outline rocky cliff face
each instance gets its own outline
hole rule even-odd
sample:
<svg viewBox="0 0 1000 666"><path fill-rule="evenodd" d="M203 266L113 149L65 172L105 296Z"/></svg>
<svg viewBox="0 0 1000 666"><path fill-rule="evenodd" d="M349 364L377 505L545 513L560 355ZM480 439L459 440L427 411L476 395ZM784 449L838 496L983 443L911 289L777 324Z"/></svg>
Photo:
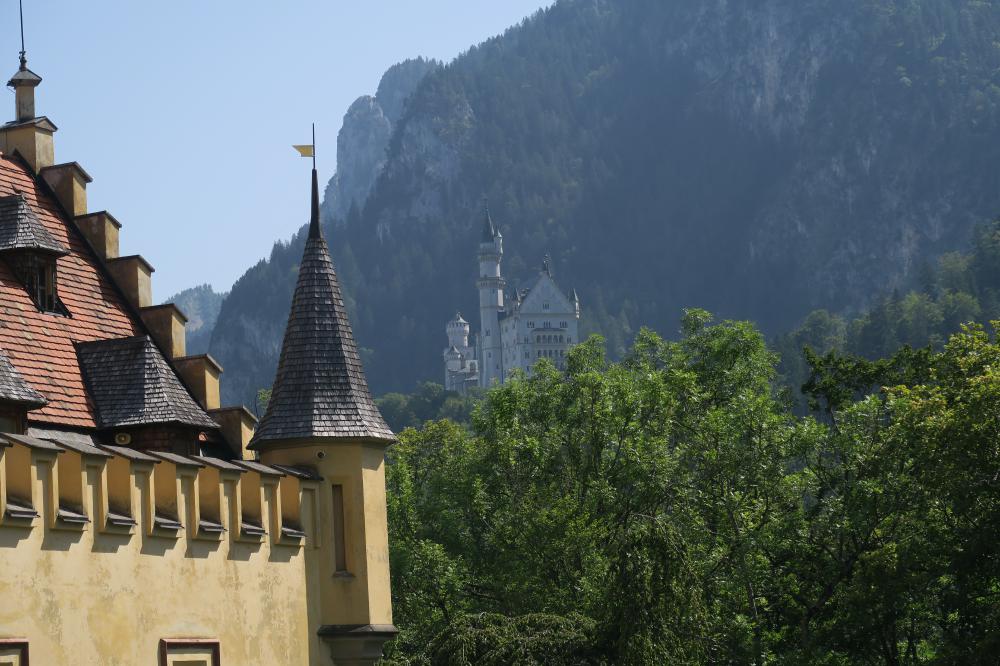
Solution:
<svg viewBox="0 0 1000 666"><path fill-rule="evenodd" d="M621 349L640 324L671 333L683 307L701 306L725 316L756 319L767 331L780 331L817 306L840 310L862 307L872 296L910 280L917 265L940 252L964 247L974 225L1000 212L1000 121L1000 50L1000 5L967 0L564 0L542 14L425 76L395 121L379 102L393 130L365 205L333 232L332 244L374 390L411 389L418 379L438 376L443 322L457 309L476 311L475 256L480 200L485 193L505 236L504 271L515 283L551 251L562 282L578 287L587 327L608 336L612 349ZM237 327L255 321L262 332L273 313L237 293L257 291L273 276L290 295L295 260L277 249L269 264L254 269L228 299L212 347L239 339ZM253 354L254 363L273 372L271 357ZM385 124L374 123L372 146L383 140ZM268 372L245 380L266 385Z"/></svg>
<svg viewBox="0 0 1000 666"><path fill-rule="evenodd" d="M329 220L345 220L352 207L362 208L386 161L386 152L395 125L401 117L405 103L422 79L440 65L436 61L417 58L394 65L382 77L375 96L365 95L358 98L345 114L337 143L337 172L327 185L323 205L324 214Z"/></svg>

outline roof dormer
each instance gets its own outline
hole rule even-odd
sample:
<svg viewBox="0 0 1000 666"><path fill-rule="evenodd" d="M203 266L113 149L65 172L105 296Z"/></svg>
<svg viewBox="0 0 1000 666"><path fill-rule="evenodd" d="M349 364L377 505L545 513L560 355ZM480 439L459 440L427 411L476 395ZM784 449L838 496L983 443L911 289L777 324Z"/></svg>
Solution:
<svg viewBox="0 0 1000 666"><path fill-rule="evenodd" d="M40 221L23 194L0 197L0 259L8 263L40 311L68 315L68 311L58 297L58 258L66 255L70 252L62 243L55 239Z"/></svg>

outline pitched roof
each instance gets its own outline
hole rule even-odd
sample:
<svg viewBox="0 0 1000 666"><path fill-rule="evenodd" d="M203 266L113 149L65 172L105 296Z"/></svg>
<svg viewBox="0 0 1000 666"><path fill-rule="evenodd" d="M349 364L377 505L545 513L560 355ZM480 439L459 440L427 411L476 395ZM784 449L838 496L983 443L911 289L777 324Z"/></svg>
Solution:
<svg viewBox="0 0 1000 666"><path fill-rule="evenodd" d="M28 204L26 197L19 193L13 195L0 197L0 252L12 250L37 250L60 255L68 254L69 250L52 236Z"/></svg>
<svg viewBox="0 0 1000 666"><path fill-rule="evenodd" d="M59 297L70 313L69 317L40 312L22 283L0 256L0 347L30 386L48 398L47 405L30 413L30 421L76 428L95 427L95 421L90 409L73 341L128 337L139 334L141 324L132 319L120 293L100 266L98 259L44 187L32 175L22 161L0 152L0 198L22 192L28 207L50 236L70 251L58 259Z"/></svg>
<svg viewBox="0 0 1000 666"><path fill-rule="evenodd" d="M372 400L346 311L338 279L319 225L317 173L312 171L312 218L284 337L281 355L267 410L256 431L250 447L255 449L266 448L269 442L312 437L393 442L395 438Z"/></svg>
<svg viewBox="0 0 1000 666"><path fill-rule="evenodd" d="M47 401L43 396L28 385L6 356L0 350L0 401L8 401L35 407L43 406Z"/></svg>
<svg viewBox="0 0 1000 666"><path fill-rule="evenodd" d="M98 424L104 428L154 424L178 424L207 429L216 429L217 425L197 404L181 383L156 346L147 335L127 338L95 341L77 344L77 351L82 371L97 413Z"/></svg>

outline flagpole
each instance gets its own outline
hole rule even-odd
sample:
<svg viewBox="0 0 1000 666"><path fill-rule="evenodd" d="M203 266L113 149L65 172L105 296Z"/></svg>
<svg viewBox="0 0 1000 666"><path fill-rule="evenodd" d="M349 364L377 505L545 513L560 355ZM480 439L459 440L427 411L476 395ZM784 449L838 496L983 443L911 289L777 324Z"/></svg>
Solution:
<svg viewBox="0 0 1000 666"><path fill-rule="evenodd" d="M316 152L315 129L315 123L312 123L312 147L313 169L316 170Z"/></svg>

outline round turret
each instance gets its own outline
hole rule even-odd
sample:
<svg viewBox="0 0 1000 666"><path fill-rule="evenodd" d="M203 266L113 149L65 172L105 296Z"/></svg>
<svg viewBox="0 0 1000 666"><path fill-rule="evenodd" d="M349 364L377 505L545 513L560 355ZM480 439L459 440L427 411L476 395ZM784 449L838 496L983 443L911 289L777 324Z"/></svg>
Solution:
<svg viewBox="0 0 1000 666"><path fill-rule="evenodd" d="M461 313L457 313L454 319L448 322L446 329L450 347L463 349L468 347L468 339L470 332L470 324L462 317Z"/></svg>

